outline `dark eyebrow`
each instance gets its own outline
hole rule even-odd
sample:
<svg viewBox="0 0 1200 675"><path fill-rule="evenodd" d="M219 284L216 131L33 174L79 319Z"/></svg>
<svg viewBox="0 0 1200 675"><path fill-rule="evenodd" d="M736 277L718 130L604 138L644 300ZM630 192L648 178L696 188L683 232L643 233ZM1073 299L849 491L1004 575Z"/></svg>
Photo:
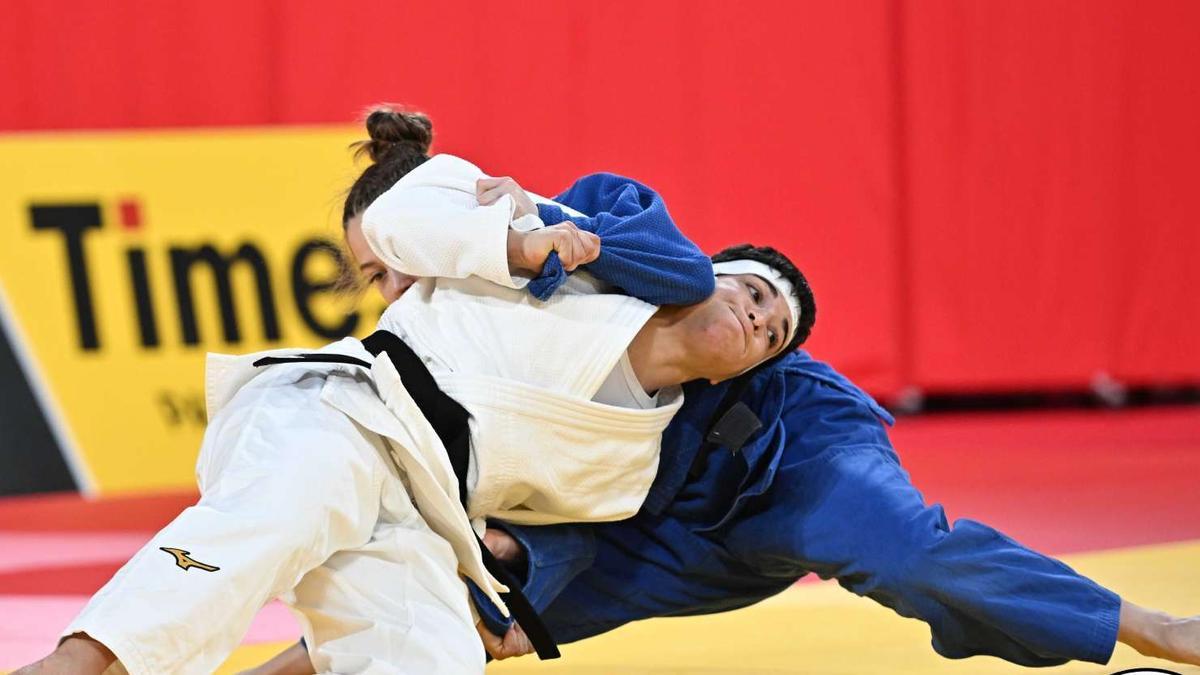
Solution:
<svg viewBox="0 0 1200 675"><path fill-rule="evenodd" d="M788 319L783 319L783 334L786 338L786 336L790 335L790 323Z"/></svg>
<svg viewBox="0 0 1200 675"><path fill-rule="evenodd" d="M359 264L358 269L360 272L364 271L367 267L375 265L376 263L370 261L364 262Z"/></svg>
<svg viewBox="0 0 1200 675"><path fill-rule="evenodd" d="M758 278L766 285L767 285L773 297L778 297L779 295L778 289L776 288L774 284L759 276Z"/></svg>

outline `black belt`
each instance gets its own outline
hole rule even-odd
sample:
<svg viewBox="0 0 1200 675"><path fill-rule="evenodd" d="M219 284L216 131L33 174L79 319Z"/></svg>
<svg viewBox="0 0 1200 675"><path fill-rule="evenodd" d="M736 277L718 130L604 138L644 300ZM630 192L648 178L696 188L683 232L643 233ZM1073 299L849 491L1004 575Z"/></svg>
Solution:
<svg viewBox="0 0 1200 675"><path fill-rule="evenodd" d="M405 387L446 448L452 468L458 480L460 498L465 509L467 502L466 480L470 457L469 412L441 390L423 362L407 344L389 331L377 331L361 341L365 348L375 356L385 351L401 377ZM559 658L560 654L555 641L531 604L520 590L520 584L477 537L485 569L511 590L500 595L526 634L541 659ZM255 367L283 363L316 362L353 364L369 368L371 364L355 357L338 354L307 353L286 357L265 357L253 362Z"/></svg>

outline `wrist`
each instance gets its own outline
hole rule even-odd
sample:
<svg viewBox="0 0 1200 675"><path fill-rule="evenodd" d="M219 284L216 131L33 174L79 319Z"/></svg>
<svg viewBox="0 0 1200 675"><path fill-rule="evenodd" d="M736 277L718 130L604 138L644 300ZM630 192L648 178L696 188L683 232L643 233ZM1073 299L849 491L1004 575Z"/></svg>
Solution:
<svg viewBox="0 0 1200 675"><path fill-rule="evenodd" d="M1155 656L1162 651L1166 629L1172 618L1170 615L1160 612L1154 612L1124 601L1121 607L1118 640L1144 655Z"/></svg>
<svg viewBox="0 0 1200 675"><path fill-rule="evenodd" d="M517 539L509 537L510 544L509 551L504 560L507 565L519 568L524 568L527 564L527 554L524 547Z"/></svg>
<svg viewBox="0 0 1200 675"><path fill-rule="evenodd" d="M532 272L528 263L525 253L524 244L526 233L511 229L509 229L507 235L507 240L506 244L508 264L511 273L525 273Z"/></svg>

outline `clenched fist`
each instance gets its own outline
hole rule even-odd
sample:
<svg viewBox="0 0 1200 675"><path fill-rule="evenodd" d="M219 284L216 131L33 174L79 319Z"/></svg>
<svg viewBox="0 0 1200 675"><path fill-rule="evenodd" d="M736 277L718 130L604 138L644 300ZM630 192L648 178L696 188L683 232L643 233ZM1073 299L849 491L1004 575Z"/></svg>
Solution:
<svg viewBox="0 0 1200 675"><path fill-rule="evenodd" d="M596 260L600 252L600 240L597 235L578 229L570 220L551 226L526 232L510 230L508 234L508 258L510 270L539 274L551 252L556 252L565 270L572 271L578 267Z"/></svg>

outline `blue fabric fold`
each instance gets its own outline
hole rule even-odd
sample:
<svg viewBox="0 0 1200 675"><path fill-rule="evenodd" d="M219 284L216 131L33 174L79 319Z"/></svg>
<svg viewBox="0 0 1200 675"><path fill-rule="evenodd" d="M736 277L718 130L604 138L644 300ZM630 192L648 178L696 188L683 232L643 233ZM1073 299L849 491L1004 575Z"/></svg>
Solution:
<svg viewBox="0 0 1200 675"><path fill-rule="evenodd" d="M582 177L556 199L585 216L569 216L555 204L538 204L538 214L545 225L550 226L569 221L580 229L597 235L601 242L599 258L583 267L595 277L629 295L655 305L693 304L708 298L716 288L711 260L678 229L659 194L640 183L614 174L600 173ZM556 255L552 252L540 274L528 284L529 292L541 300L548 299L568 277Z"/></svg>
<svg viewBox="0 0 1200 675"><path fill-rule="evenodd" d="M553 250L548 256L539 275L529 281L527 288L528 292L540 301L547 301L553 294L566 280L567 274L557 253Z"/></svg>

